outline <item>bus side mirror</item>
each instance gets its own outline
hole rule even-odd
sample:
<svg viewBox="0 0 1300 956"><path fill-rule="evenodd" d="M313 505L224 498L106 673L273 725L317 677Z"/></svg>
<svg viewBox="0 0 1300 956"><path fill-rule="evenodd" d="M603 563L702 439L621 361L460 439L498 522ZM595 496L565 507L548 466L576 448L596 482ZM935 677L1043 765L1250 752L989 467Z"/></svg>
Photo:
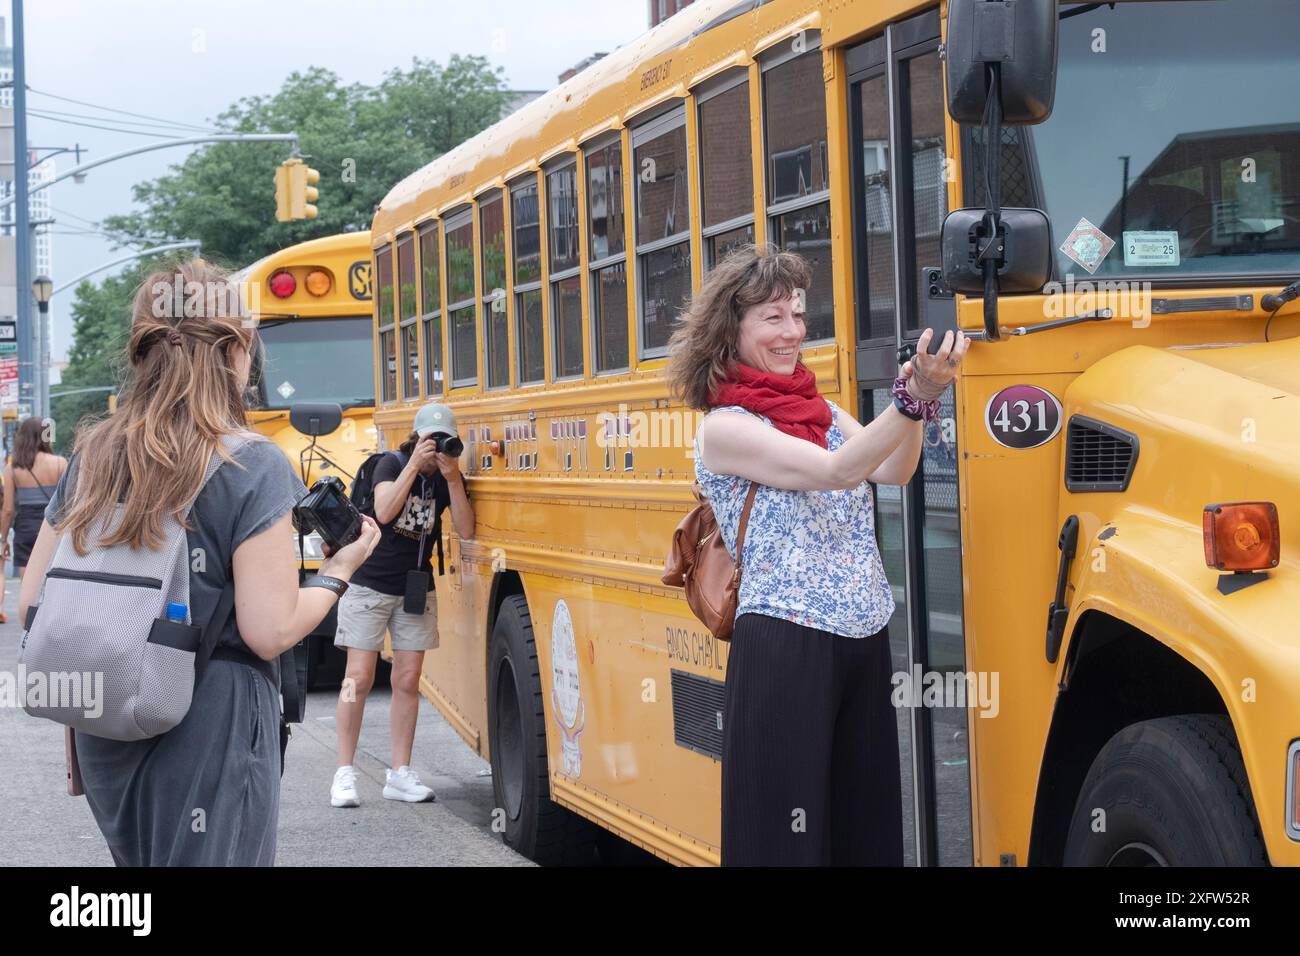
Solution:
<svg viewBox="0 0 1300 956"><path fill-rule="evenodd" d="M989 231L986 210L966 208L955 210L945 218L942 230L943 278L950 290L964 294L983 295L986 290L982 254L996 260L996 285L999 292L1023 293L1040 291L1051 277L1052 254L1049 219L1044 211L1033 208L1003 208L997 221L995 241L987 242Z"/></svg>
<svg viewBox="0 0 1300 956"><path fill-rule="evenodd" d="M334 403L304 403L292 406L290 410L290 421L292 426L303 435L314 438L331 434L340 426L343 416L341 405Z"/></svg>
<svg viewBox="0 0 1300 956"><path fill-rule="evenodd" d="M1040 289L1050 275L1051 249L1046 215L1037 209L1000 209L1002 125L1030 125L1044 122L1051 114L1054 100L1059 22L1056 0L949 0L945 50L949 114L957 123L985 127L986 171L989 184L986 210L959 209L946 218L943 231L944 276L952 290L983 295L984 341L999 340L998 292Z"/></svg>
<svg viewBox="0 0 1300 956"><path fill-rule="evenodd" d="M956 123L982 126L991 85L1000 87L1001 122L1006 125L1034 125L1048 120L1053 108L1056 75L1058 30L1057 0L950 0L945 48L949 112ZM995 65L1000 75L996 84L990 84L990 65Z"/></svg>

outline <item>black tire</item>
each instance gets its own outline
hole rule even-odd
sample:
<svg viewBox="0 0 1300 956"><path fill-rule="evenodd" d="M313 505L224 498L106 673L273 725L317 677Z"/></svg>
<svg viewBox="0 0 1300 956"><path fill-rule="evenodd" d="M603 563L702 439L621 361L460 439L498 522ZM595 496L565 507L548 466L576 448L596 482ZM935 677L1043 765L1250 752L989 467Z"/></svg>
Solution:
<svg viewBox="0 0 1300 956"><path fill-rule="evenodd" d="M1152 719L1133 724L1116 733L1099 752L1085 779L1072 816L1065 849L1065 864L1080 866L1259 866L1268 864L1239 747L1229 719L1225 715L1195 714ZM1099 808L1105 811L1105 832L1093 832L1094 811Z"/></svg>
<svg viewBox="0 0 1300 956"><path fill-rule="evenodd" d="M525 598L521 594L505 597L495 623L489 652L488 685L489 746L495 804L504 817L503 843L541 865L587 865L595 862L595 825L550 800L543 700L531 619Z"/></svg>

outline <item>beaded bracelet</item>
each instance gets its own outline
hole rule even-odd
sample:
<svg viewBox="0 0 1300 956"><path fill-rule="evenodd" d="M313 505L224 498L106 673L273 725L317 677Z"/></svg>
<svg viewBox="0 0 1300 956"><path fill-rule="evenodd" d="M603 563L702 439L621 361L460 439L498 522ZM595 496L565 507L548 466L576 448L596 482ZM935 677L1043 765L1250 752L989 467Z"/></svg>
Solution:
<svg viewBox="0 0 1300 956"><path fill-rule="evenodd" d="M940 401L936 399L922 401L913 397L907 388L907 377L900 376L894 381L891 392L895 399L895 406L907 417L917 421L924 419L927 423L935 421L940 417Z"/></svg>

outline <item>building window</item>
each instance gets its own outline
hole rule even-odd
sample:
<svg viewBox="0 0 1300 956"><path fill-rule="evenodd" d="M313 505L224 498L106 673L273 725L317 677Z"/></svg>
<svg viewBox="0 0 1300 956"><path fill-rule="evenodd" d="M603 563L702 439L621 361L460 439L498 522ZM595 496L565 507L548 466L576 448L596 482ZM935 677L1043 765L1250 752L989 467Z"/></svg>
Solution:
<svg viewBox="0 0 1300 956"><path fill-rule="evenodd" d="M723 82L715 88L697 93L701 188L702 232L704 239L704 268L710 269L735 246L754 242L754 200L748 79L743 75Z"/></svg>
<svg viewBox="0 0 1300 956"><path fill-rule="evenodd" d="M549 253L553 351L553 374L556 379L577 378L585 375L583 358L579 226L577 208L577 162L570 162L564 166L549 172L546 177L547 192Z"/></svg>
<svg viewBox="0 0 1300 956"><path fill-rule="evenodd" d="M400 377L401 397L406 400L418 398L420 385L418 343L418 315L414 233L409 232L399 235L397 242L397 279L400 332L399 337L401 373Z"/></svg>
<svg viewBox="0 0 1300 956"><path fill-rule="evenodd" d="M419 250L421 269L421 310L425 357L425 392L431 395L441 394L444 389L442 311L438 223L432 222L419 227Z"/></svg>
<svg viewBox="0 0 1300 956"><path fill-rule="evenodd" d="M477 384L476 307L472 210L468 209L444 220L445 268L447 287L447 313L450 348L451 382L453 388Z"/></svg>
<svg viewBox="0 0 1300 956"><path fill-rule="evenodd" d="M636 242L639 316L640 356L644 358L666 354L666 347L676 318L691 292L688 181L684 108L679 108L633 132L633 167L639 171L636 180Z"/></svg>
<svg viewBox="0 0 1300 956"><path fill-rule="evenodd" d="M485 339L485 384L488 389L509 387L508 323L506 281L504 204L500 190L479 198L480 244L482 257L481 282Z"/></svg>
<svg viewBox="0 0 1300 956"><path fill-rule="evenodd" d="M806 311L807 343L834 339L834 329L830 219L826 133L825 91L821 50L814 49L796 56L782 55L763 64L764 157L767 176L766 195L770 239L782 249L798 253L808 261L812 271L811 289L806 290Z"/></svg>
<svg viewBox="0 0 1300 956"><path fill-rule="evenodd" d="M624 208L622 142L620 134L584 151L587 165L587 198L591 303L593 337L592 350L596 373L629 369L627 305L625 223Z"/></svg>
<svg viewBox="0 0 1300 956"><path fill-rule="evenodd" d="M513 290L515 298L516 370L520 384L534 384L544 381L544 331L542 311L542 268L540 244L540 211L538 185L535 176L511 189L511 205L512 252L514 259L514 279Z"/></svg>
<svg viewBox="0 0 1300 956"><path fill-rule="evenodd" d="M381 402L385 403L395 401L397 396L397 371L395 326L394 319L394 299L392 245L386 245L376 251L376 293L375 297L380 359L382 363L381 376Z"/></svg>

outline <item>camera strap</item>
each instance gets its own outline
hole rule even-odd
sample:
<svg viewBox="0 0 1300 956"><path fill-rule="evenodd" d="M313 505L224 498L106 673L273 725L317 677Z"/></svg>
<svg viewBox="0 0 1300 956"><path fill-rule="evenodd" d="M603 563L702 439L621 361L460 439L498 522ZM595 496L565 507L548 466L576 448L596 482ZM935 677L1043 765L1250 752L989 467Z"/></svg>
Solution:
<svg viewBox="0 0 1300 956"><path fill-rule="evenodd" d="M441 577L444 573L441 534L441 514L439 511L433 518L432 527L438 559L438 573ZM431 496L429 493L436 480L436 475L426 479L422 474L421 479L424 484L423 492L421 501L423 506L436 509L437 505L436 490ZM417 554L417 570L422 569L424 565L424 557L423 550L426 537L429 530L429 523L423 523Z"/></svg>

